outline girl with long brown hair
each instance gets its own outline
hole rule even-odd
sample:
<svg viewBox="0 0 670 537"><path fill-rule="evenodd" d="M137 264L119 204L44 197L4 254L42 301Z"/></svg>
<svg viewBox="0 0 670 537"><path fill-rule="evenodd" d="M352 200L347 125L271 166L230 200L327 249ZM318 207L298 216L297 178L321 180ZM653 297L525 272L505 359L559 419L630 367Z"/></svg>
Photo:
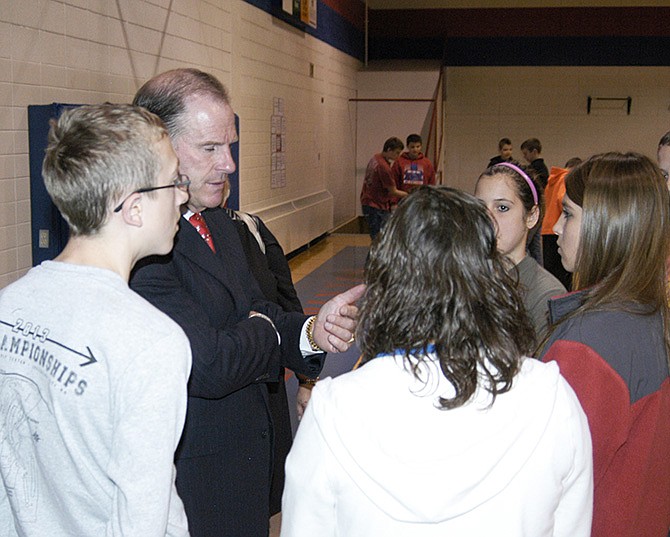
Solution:
<svg viewBox="0 0 670 537"><path fill-rule="evenodd" d="M668 365L670 332L666 275L666 262L670 246L670 199L662 173L648 157L634 153L607 153L592 157L568 173L562 215L554 228L564 268L573 273L575 293L550 301L550 311L555 325L540 355L544 361L558 361L562 373L574 389L587 415L593 442L595 495L592 537L667 536L670 518L670 384Z"/></svg>

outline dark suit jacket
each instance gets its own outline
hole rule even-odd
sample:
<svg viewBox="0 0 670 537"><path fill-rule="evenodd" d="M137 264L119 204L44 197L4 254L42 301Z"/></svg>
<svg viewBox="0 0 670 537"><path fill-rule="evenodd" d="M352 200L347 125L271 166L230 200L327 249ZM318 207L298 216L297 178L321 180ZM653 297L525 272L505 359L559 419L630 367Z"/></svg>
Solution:
<svg viewBox="0 0 670 537"><path fill-rule="evenodd" d="M250 268L265 298L281 306L284 311L304 312L293 283L291 272L283 250L276 238L259 217L251 215L253 222L249 224L230 208L225 210L234 221ZM288 398L284 378L285 371L282 367L277 382L267 384L268 389L270 414L273 422L274 435L273 469L270 496L270 514L273 515L281 511L281 500L285 479L284 465L292 444L292 431ZM263 252L256 237L248 227L254 223L264 247Z"/></svg>
<svg viewBox="0 0 670 537"><path fill-rule="evenodd" d="M267 389L263 382L276 379L282 365L309 376L317 376L323 363L323 353L304 359L299 350L299 338L306 316L299 313L288 313L264 298L250 270L234 223L221 208L203 211L217 251L215 255L190 224L181 218L174 248L170 255L148 258L139 263L131 278L132 288L175 320L186 332L192 347L193 365L188 387L189 397L185 429L176 454L177 470L177 488L186 508L192 537L232 536L237 537L267 536L268 503L271 468L273 430L267 402ZM282 340L279 347L276 334L268 322L259 318L247 318L251 309L266 314L273 320Z"/></svg>

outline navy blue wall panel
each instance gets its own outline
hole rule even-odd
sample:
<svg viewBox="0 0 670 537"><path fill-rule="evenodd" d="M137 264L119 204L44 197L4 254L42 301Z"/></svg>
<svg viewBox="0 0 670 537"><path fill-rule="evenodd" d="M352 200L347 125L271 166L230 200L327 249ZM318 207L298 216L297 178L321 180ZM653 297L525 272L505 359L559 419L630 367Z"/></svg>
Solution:
<svg viewBox="0 0 670 537"><path fill-rule="evenodd" d="M42 177L42 164L48 140L49 123L50 119L59 117L63 110L76 105L54 103L49 105L33 105L28 107L30 180L31 202L31 223L32 261L34 266L48 259L52 259L60 253L66 244L69 234L68 226L51 200L46 190ZM40 248L40 230L48 235L46 244Z"/></svg>

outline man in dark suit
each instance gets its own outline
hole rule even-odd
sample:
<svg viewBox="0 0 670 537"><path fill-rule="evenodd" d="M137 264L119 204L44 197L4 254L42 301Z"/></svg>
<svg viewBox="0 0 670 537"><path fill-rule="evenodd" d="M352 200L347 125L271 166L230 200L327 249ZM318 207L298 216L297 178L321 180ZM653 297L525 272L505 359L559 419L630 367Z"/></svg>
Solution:
<svg viewBox="0 0 670 537"><path fill-rule="evenodd" d="M154 112L165 122L180 163L180 171L191 179L188 200L171 256L146 259L132 277L130 286L180 324L191 341L193 360L186 424L176 456L177 488L184 503L192 537L266 537L268 533L268 504L272 465L273 426L268 410L266 381L275 379L281 366L315 378L322 367L325 352L347 351L353 339L357 309L353 304L363 293L362 285L338 296L325 304L316 317L283 311L279 306L266 300L252 275L234 223L220 206L228 174L236 170L229 146L237 140L234 117L225 88L213 76L194 69L177 69L154 77L139 90L133 102Z"/></svg>

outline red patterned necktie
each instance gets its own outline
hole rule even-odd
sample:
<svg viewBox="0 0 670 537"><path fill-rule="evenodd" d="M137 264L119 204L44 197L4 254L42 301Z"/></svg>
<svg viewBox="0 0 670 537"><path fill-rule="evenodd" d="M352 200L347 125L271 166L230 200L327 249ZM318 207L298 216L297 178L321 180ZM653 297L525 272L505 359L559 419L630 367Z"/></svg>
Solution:
<svg viewBox="0 0 670 537"><path fill-rule="evenodd" d="M189 222L194 226L196 230L205 241L213 252L216 252L212 237L206 222L200 212L192 214L189 218Z"/></svg>

